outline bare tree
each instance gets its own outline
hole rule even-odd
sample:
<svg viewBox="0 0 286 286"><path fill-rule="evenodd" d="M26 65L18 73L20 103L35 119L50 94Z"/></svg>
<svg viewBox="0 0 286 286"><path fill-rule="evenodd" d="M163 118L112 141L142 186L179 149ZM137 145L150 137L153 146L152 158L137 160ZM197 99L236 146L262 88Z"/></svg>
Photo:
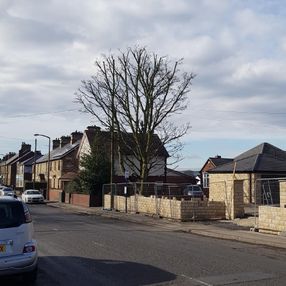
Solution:
<svg viewBox="0 0 286 286"><path fill-rule="evenodd" d="M194 75L193 73L180 73L179 66L183 63L182 59L172 63L167 57L160 57L154 53L150 53L143 47L128 48L125 52L120 52L117 56L113 54L95 62L96 74L91 79L82 81L82 85L76 94L76 99L83 107L85 112L92 114L106 129L114 131L120 160L124 172L125 163L137 174L141 181L145 181L151 169L159 163L158 156L168 148L169 155L173 156L178 153L182 146L179 139L187 132L190 127L188 123L176 125L170 121L172 116L181 112L186 109L188 102L187 97ZM121 156L126 153L131 154L137 159L137 163L128 156Z"/></svg>

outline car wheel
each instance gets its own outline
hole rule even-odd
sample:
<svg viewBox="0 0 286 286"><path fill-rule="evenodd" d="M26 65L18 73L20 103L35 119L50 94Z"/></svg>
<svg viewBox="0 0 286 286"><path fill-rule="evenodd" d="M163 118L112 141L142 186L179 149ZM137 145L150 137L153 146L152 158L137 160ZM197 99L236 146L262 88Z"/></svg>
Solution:
<svg viewBox="0 0 286 286"><path fill-rule="evenodd" d="M24 285L34 285L34 282L35 284L37 277L38 269L37 266L34 270L23 274Z"/></svg>

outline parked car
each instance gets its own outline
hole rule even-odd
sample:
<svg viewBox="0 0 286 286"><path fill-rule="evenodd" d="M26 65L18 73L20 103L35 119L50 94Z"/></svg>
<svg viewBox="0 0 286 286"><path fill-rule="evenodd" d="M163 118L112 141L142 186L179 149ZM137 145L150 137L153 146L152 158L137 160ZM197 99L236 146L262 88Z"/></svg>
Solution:
<svg viewBox="0 0 286 286"><path fill-rule="evenodd" d="M21 197L23 202L28 203L43 203L44 201L44 197L40 191L38 190L33 189L29 189L25 191L24 191Z"/></svg>
<svg viewBox="0 0 286 286"><path fill-rule="evenodd" d="M14 190L12 188L4 186L1 186L0 191L0 196L14 196L16 195Z"/></svg>
<svg viewBox="0 0 286 286"><path fill-rule="evenodd" d="M0 276L21 274L25 283L32 284L34 283L37 277L37 271L38 259L37 246L36 242L33 238L34 230L31 216L27 206L22 202L10 196L1 196L0 199Z"/></svg>
<svg viewBox="0 0 286 286"><path fill-rule="evenodd" d="M192 198L199 198L203 200L204 194L200 186L198 185L187 185L183 190L183 194L184 196L188 196Z"/></svg>

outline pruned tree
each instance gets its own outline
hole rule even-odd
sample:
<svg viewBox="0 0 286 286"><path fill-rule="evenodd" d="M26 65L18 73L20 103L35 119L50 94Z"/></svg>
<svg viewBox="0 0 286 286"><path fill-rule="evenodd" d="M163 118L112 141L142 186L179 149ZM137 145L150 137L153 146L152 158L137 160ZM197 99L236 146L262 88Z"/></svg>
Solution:
<svg viewBox="0 0 286 286"><path fill-rule="evenodd" d="M96 72L89 80L83 80L81 86L76 94L76 100L83 106L83 110L95 116L99 123L115 134L119 158L124 172L126 164L137 174L141 181L145 181L151 169L156 167L159 161L158 157L166 147L171 157L175 156L182 147L179 139L185 135L190 127L189 122L176 124L171 121L171 117L185 110L188 104L187 95L194 77L193 73L182 73L178 67L183 63L182 59L172 62L166 57L161 57L154 53L149 53L145 47L136 47L128 48L125 52L121 52L117 55L111 54L95 62ZM126 151L134 156L138 162L123 155Z"/></svg>

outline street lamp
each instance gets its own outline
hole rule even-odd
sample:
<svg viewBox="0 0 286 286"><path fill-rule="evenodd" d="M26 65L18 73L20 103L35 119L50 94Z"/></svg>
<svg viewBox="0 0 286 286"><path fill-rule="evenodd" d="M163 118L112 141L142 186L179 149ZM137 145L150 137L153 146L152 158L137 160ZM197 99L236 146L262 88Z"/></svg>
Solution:
<svg viewBox="0 0 286 286"><path fill-rule="evenodd" d="M2 166L0 166L0 184L4 183L2 181L3 178L2 177ZM5 155L1 153L0 156L4 156ZM2 163L2 159L4 158L0 159L0 163Z"/></svg>
<svg viewBox="0 0 286 286"><path fill-rule="evenodd" d="M48 136L43 134L39 134L37 133L33 135L35 136L39 136L47 138L49 140L48 153L48 165L47 178L48 176L47 181L47 199L49 199L49 192L50 182L49 184L50 176L50 152L51 138Z"/></svg>

